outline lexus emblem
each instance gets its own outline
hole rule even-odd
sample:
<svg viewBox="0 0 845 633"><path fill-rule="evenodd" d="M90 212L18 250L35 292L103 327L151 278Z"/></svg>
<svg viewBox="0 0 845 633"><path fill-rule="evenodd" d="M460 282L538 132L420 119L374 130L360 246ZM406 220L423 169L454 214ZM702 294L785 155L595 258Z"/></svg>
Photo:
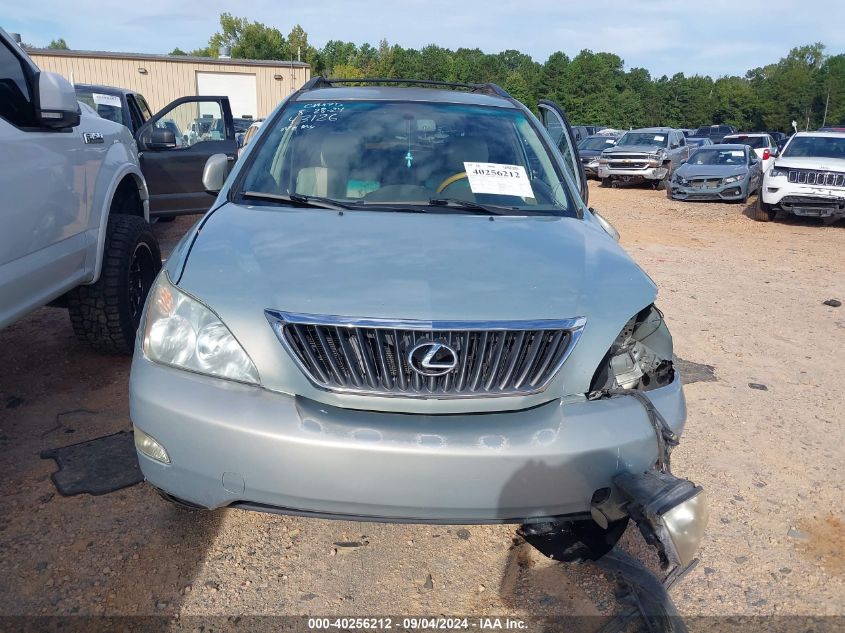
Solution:
<svg viewBox="0 0 845 633"><path fill-rule="evenodd" d="M418 344L410 351L407 358L411 369L422 376L431 377L444 375L457 367L458 361L458 353L448 345L432 342Z"/></svg>

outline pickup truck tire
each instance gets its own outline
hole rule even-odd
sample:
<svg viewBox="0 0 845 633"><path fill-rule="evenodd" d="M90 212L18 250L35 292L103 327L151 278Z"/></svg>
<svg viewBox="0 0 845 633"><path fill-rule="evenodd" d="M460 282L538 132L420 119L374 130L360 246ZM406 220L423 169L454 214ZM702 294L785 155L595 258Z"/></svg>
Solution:
<svg viewBox="0 0 845 633"><path fill-rule="evenodd" d="M763 202L761 192L758 196L754 214L754 219L759 222L768 222L774 220L777 212L769 205Z"/></svg>
<svg viewBox="0 0 845 633"><path fill-rule="evenodd" d="M613 181L611 177L606 177L608 178L602 178L601 181L601 187L606 188L611 188L613 184Z"/></svg>
<svg viewBox="0 0 845 633"><path fill-rule="evenodd" d="M80 286L68 293L68 309L72 325L77 338L102 353L131 354L145 300L155 278L161 268L161 256L157 241L148 223L141 217L130 215L117 214L109 216L100 277L94 284Z"/></svg>

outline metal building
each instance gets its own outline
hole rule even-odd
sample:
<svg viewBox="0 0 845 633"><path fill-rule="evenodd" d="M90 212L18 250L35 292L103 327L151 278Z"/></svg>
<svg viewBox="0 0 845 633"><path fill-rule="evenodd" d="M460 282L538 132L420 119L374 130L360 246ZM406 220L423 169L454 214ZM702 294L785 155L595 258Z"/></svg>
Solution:
<svg viewBox="0 0 845 633"><path fill-rule="evenodd" d="M27 49L28 54L42 70L60 73L73 82L98 84L131 89L144 95L154 113L175 99L183 96L204 95L223 95L229 97L234 116L266 117L282 99L302 86L311 77L309 64L294 61L254 60L90 51L35 49Z"/></svg>

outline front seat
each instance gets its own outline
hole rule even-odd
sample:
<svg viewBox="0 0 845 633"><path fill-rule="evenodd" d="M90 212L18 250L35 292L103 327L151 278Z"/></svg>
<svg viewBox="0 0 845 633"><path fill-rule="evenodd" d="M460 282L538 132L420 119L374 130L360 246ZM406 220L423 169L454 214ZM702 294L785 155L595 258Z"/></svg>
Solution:
<svg viewBox="0 0 845 633"><path fill-rule="evenodd" d="M349 174L353 165L358 163L355 157L359 154L360 142L355 135L345 134L330 134L325 137L321 145L320 158L321 165L302 169L298 172L295 187L296 193L311 196L338 198L346 197Z"/></svg>

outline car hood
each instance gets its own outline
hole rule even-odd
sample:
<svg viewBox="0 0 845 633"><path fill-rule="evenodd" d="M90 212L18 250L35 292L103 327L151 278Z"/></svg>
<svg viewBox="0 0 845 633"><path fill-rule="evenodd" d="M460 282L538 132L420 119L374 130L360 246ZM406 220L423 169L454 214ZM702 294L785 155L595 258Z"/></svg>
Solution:
<svg viewBox="0 0 845 633"><path fill-rule="evenodd" d="M579 151L580 157L585 158L597 158L605 149L596 150L594 149L584 149Z"/></svg>
<svg viewBox="0 0 845 633"><path fill-rule="evenodd" d="M617 146L604 150L604 154L627 153L655 153L665 149L665 147L658 145L650 145L644 144L642 145L633 145Z"/></svg>
<svg viewBox="0 0 845 633"><path fill-rule="evenodd" d="M679 167L676 173L681 176L687 178L710 176L722 178L746 173L749 167L741 165L696 165L687 163Z"/></svg>
<svg viewBox="0 0 845 633"><path fill-rule="evenodd" d="M776 166L783 168L810 169L824 171L830 171L845 172L845 159L840 159L813 157L780 157L776 159Z"/></svg>
<svg viewBox="0 0 845 633"><path fill-rule="evenodd" d="M547 319L586 317L588 323L569 361L571 393L584 393L601 358L629 318L653 301L657 290L652 281L594 221L556 217L491 217L466 214L429 214L380 211L338 211L260 206L249 207L228 203L210 213L197 232L188 255L184 247L167 269L178 286L214 309L253 358L266 386L336 404L339 396L309 389L301 374L281 348L264 314L265 309L304 313L374 318L463 321ZM368 406L382 408L395 398L378 398Z"/></svg>

